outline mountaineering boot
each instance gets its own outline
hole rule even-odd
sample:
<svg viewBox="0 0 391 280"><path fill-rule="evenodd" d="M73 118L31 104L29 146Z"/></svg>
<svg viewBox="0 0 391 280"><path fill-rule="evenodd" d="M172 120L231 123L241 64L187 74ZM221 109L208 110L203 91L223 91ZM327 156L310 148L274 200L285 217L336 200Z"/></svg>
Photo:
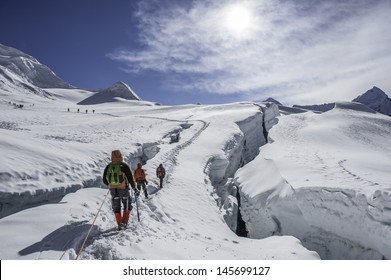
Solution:
<svg viewBox="0 0 391 280"><path fill-rule="evenodd" d="M121 223L121 225L119 226L121 230L123 230L127 229L127 225L128 227L127 223Z"/></svg>
<svg viewBox="0 0 391 280"><path fill-rule="evenodd" d="M120 211L119 213L115 213L115 216L118 227L118 230L122 229L120 227L120 226L122 222L122 217Z"/></svg>
<svg viewBox="0 0 391 280"><path fill-rule="evenodd" d="M118 226L118 230L123 230L127 228L130 214L130 211L129 210L125 210L124 209L122 218L119 222L119 220L117 220Z"/></svg>
<svg viewBox="0 0 391 280"><path fill-rule="evenodd" d="M129 219L130 215L130 211L126 210L123 211L122 224L126 224L127 226Z"/></svg>

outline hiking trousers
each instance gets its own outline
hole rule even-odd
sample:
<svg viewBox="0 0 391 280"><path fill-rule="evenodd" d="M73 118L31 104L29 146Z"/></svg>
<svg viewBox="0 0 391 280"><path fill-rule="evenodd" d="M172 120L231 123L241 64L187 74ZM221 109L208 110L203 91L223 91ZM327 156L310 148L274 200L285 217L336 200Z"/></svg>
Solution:
<svg viewBox="0 0 391 280"><path fill-rule="evenodd" d="M136 182L137 188L140 192L142 187L143 190L146 198L148 198L148 194L146 186L146 181L144 180L137 180Z"/></svg>
<svg viewBox="0 0 391 280"><path fill-rule="evenodd" d="M110 191L112 199L112 208L114 213L120 213L121 211L121 203L123 207L124 212L125 211L131 211L132 209L130 191L129 193L129 188L121 189L115 188L111 188Z"/></svg>
<svg viewBox="0 0 391 280"><path fill-rule="evenodd" d="M163 186L163 181L164 177L159 177L160 184L160 188L164 187Z"/></svg>

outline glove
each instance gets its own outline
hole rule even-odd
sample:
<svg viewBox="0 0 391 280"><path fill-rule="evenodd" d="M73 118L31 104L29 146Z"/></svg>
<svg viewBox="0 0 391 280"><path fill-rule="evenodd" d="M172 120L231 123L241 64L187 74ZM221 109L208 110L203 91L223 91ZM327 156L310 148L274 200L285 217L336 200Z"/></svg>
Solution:
<svg viewBox="0 0 391 280"><path fill-rule="evenodd" d="M137 198L140 194L141 193L137 190L135 190L135 195Z"/></svg>
<svg viewBox="0 0 391 280"><path fill-rule="evenodd" d="M149 181L145 180L145 183L148 184L148 182Z"/></svg>

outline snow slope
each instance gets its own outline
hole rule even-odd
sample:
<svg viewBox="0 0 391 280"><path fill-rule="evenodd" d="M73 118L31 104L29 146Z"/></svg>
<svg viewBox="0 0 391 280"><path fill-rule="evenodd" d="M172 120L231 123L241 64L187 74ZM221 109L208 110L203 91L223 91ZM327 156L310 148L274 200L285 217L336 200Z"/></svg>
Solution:
<svg viewBox="0 0 391 280"><path fill-rule="evenodd" d="M248 227L250 237L259 238L277 234L292 235L302 240L306 247L316 250L323 259L391 259L391 247L389 242L391 235L391 178L390 174L391 166L391 119L358 103L337 103L336 108L323 114L306 113L286 115L279 117L279 122L270 132L271 143L261 148L261 152L255 160L238 171L235 176L235 183L241 192L242 200L242 215Z"/></svg>
<svg viewBox="0 0 391 280"><path fill-rule="evenodd" d="M6 96L12 93L17 93L21 93L27 95L36 95L51 98L50 94L45 90L38 87L34 85L25 78L16 74L12 71L1 65L0 66L0 89L3 91L0 91L0 96ZM18 104L20 100L18 98L18 94L17 94L14 99ZM5 92L6 94L1 93Z"/></svg>
<svg viewBox="0 0 391 280"><path fill-rule="evenodd" d="M52 100L20 94L19 98L28 98L23 109L14 108L9 103L15 95L4 93L0 111L1 127L0 148L2 153L0 175L0 197L1 203L0 238L7 241L0 245L0 259L74 259L88 230L92 229L84 250L80 255L80 259L318 259L317 254L304 248L299 240L291 236L273 236L260 240L238 237L226 224L214 184L225 180L227 175L233 175L238 167L254 157L264 141L262 120L267 120L267 128L273 124L276 108L258 104L244 103L205 106L187 105L171 107L151 106L131 106L122 102L114 102L93 106L78 106L74 102L91 93L79 90L56 89L50 91L56 100ZM148 201L139 200L141 222L136 221L134 208L129 230L117 233L113 228L115 223L106 189L100 181L104 166L109 162L109 153L115 149L120 149L132 167L138 162L144 162L149 182L148 188L152 198ZM159 163L164 163L168 175L163 189L159 190L154 172ZM93 227L92 222L102 202L102 208ZM263 117L263 109L275 113ZM92 107L97 110L91 115ZM244 142L247 148L242 150Z"/></svg>
<svg viewBox="0 0 391 280"><path fill-rule="evenodd" d="M8 70L13 73L17 75L25 80L29 83L37 87L44 88L74 88L69 84L62 80L48 67L44 65L39 62L33 57L24 53L17 49L0 44L0 74L4 74Z"/></svg>

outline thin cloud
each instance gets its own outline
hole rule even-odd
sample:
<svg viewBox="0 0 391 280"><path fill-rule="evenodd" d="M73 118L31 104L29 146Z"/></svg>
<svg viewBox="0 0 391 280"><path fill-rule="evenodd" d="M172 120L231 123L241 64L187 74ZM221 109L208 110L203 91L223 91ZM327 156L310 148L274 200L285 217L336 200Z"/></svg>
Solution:
<svg viewBox="0 0 391 280"><path fill-rule="evenodd" d="M125 64L127 71L141 74L145 71L154 71L168 75L169 87L176 90L208 92L212 94L242 94L251 99L260 98L273 94L287 100L327 101L328 98L345 96L349 99L354 96L353 89L370 87L374 85L389 87L384 73L391 73L391 34L387 31L390 21L391 5L386 1L377 0L369 1L304 1L273 0L263 1L252 0L242 1L205 1L192 1L186 8L174 3L169 6L163 7L141 2L137 17L139 24L139 41L144 47L140 49L115 51L110 57ZM224 22L227 8L233 5L243 5L251 13L250 24L241 34L233 33ZM337 87L344 88L346 92L340 92ZM339 92L337 96L329 93ZM356 77L361 79L355 82Z"/></svg>

